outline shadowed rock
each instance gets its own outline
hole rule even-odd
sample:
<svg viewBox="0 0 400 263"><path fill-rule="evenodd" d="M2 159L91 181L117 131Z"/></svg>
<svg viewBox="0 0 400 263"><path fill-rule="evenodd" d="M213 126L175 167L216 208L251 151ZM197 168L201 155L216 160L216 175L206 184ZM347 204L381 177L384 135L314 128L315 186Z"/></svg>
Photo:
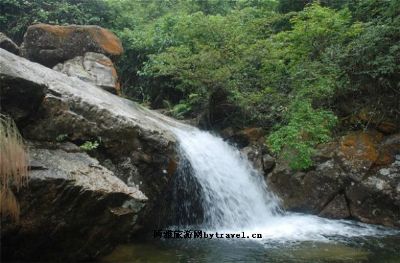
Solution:
<svg viewBox="0 0 400 263"><path fill-rule="evenodd" d="M6 259L22 259L32 261L60 258L64 260L89 259L108 252L113 248L113 244L126 240L128 233L132 233L136 226L138 215L145 206L147 198L141 191L134 187L129 187L111 172L85 153L72 153L61 150L62 146L50 147L43 145L31 145L30 149L31 163L35 163L30 172L30 179L27 185L17 193L21 211L20 221L16 223L10 222L3 218L2 223L2 257Z"/></svg>
<svg viewBox="0 0 400 263"><path fill-rule="evenodd" d="M20 51L18 46L9 38L4 34L5 33L0 32L0 48L2 48L8 51L17 55L18 55Z"/></svg>
<svg viewBox="0 0 400 263"><path fill-rule="evenodd" d="M319 216L335 219L339 219L348 218L350 217L350 214L349 209L347 205L347 202L344 195L343 194L339 194L331 201L328 204L320 213Z"/></svg>

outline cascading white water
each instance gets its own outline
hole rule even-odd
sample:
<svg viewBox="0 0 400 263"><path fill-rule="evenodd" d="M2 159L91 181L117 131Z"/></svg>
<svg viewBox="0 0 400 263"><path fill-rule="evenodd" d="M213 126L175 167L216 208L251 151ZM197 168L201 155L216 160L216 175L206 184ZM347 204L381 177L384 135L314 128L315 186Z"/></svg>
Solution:
<svg viewBox="0 0 400 263"><path fill-rule="evenodd" d="M195 130L190 131L179 129L173 130L178 137L180 146L185 157L189 161L193 171L193 175L201 186L203 195L202 198L204 213L205 224L213 228L242 227L255 226L259 225L267 219L276 215L279 209L277 198L267 190L266 184L262 178L246 159L243 158L238 150L228 144L221 139L208 133Z"/></svg>
<svg viewBox="0 0 400 263"><path fill-rule="evenodd" d="M191 176L195 177L201 188L201 200L204 213L203 227L209 231L245 231L253 233L261 233L264 240L285 241L304 241L308 240L319 241L325 241L334 236L348 237L391 234L391 231L369 225L343 220L330 220L310 215L284 212L280 210L278 199L270 192L261 175L253 168L248 160L240 154L238 150L221 139L209 133L195 129L171 128L178 138L181 153L190 163L192 169Z"/></svg>

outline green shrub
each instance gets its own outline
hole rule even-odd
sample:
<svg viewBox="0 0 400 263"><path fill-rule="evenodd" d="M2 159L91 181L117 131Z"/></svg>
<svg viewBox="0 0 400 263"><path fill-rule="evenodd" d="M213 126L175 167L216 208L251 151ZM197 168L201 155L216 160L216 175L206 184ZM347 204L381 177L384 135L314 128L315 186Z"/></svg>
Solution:
<svg viewBox="0 0 400 263"><path fill-rule="evenodd" d="M175 118L182 119L185 115L186 114L191 110L191 106L186 103L183 102L176 105L172 108L172 114Z"/></svg>
<svg viewBox="0 0 400 263"><path fill-rule="evenodd" d="M331 130L336 123L337 119L332 112L321 110L317 110L313 109L310 102L304 101L298 101L293 103L289 111L287 124L282 126L272 133L271 133L267 139L267 143L272 151L275 153L282 153L284 158L288 160L292 169L305 169L312 165L312 159L311 159L315 146L320 143L326 142L330 140Z"/></svg>

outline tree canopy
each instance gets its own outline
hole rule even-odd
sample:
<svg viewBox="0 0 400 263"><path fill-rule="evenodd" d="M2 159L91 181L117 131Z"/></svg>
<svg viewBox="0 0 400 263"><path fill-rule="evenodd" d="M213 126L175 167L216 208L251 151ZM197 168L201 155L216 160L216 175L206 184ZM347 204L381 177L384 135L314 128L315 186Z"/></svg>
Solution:
<svg viewBox="0 0 400 263"><path fill-rule="evenodd" d="M386 100L386 107L378 103L372 105L375 111L385 115L399 115L400 107L396 101L386 99L400 96L400 1L378 0L305 1L282 0L201 0L134 1L126 0L97 0L93 1L75 0L3 0L0 4L0 26L11 37L19 43L28 25L37 22L60 24L97 24L113 30L122 40L126 52L117 64L125 96L155 108L167 108L171 114L179 118L211 115L215 105L228 108L221 119L207 121L209 128L256 126L262 127L268 134L266 143L274 153L286 155L294 168L304 169L312 165L312 153L317 144L328 141L335 132L340 132L338 126L342 117L354 113L372 100L364 99L369 96L373 101ZM353 112L345 112L338 102L344 98L353 98Z"/></svg>

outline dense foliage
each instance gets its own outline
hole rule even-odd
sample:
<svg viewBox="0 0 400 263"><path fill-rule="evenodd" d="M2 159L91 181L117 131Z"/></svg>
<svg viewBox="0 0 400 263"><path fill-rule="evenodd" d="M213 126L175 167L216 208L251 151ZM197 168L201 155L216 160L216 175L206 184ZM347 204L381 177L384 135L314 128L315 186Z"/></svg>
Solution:
<svg viewBox="0 0 400 263"><path fill-rule="evenodd" d="M0 0L0 29L15 41L18 43L22 42L24 34L28 26L39 22L44 23L57 24L61 25L68 24L102 24L109 19L108 11L109 11L107 3L101 0L93 0L89 1L83 0Z"/></svg>
<svg viewBox="0 0 400 263"><path fill-rule="evenodd" d="M370 103L376 111L392 117L400 115L400 105L394 100L386 102L392 110L379 109L379 103L372 102L400 95L400 1L378 0L303 1L285 0L239 0L235 1L217 0L172 0L162 1L98 0L94 1L74 0L1 0L0 24L8 35L19 41L27 26L33 22L96 24L112 29L123 41L125 52L118 65L124 93L131 98L156 108L165 107L177 118L203 116L205 125L211 128L258 126L264 128L269 135L266 141L272 151L282 153L290 159L293 167L301 169L312 165L311 157L316 144L329 140L339 119L355 112ZM350 98L354 101L353 112L344 110L340 102Z"/></svg>

